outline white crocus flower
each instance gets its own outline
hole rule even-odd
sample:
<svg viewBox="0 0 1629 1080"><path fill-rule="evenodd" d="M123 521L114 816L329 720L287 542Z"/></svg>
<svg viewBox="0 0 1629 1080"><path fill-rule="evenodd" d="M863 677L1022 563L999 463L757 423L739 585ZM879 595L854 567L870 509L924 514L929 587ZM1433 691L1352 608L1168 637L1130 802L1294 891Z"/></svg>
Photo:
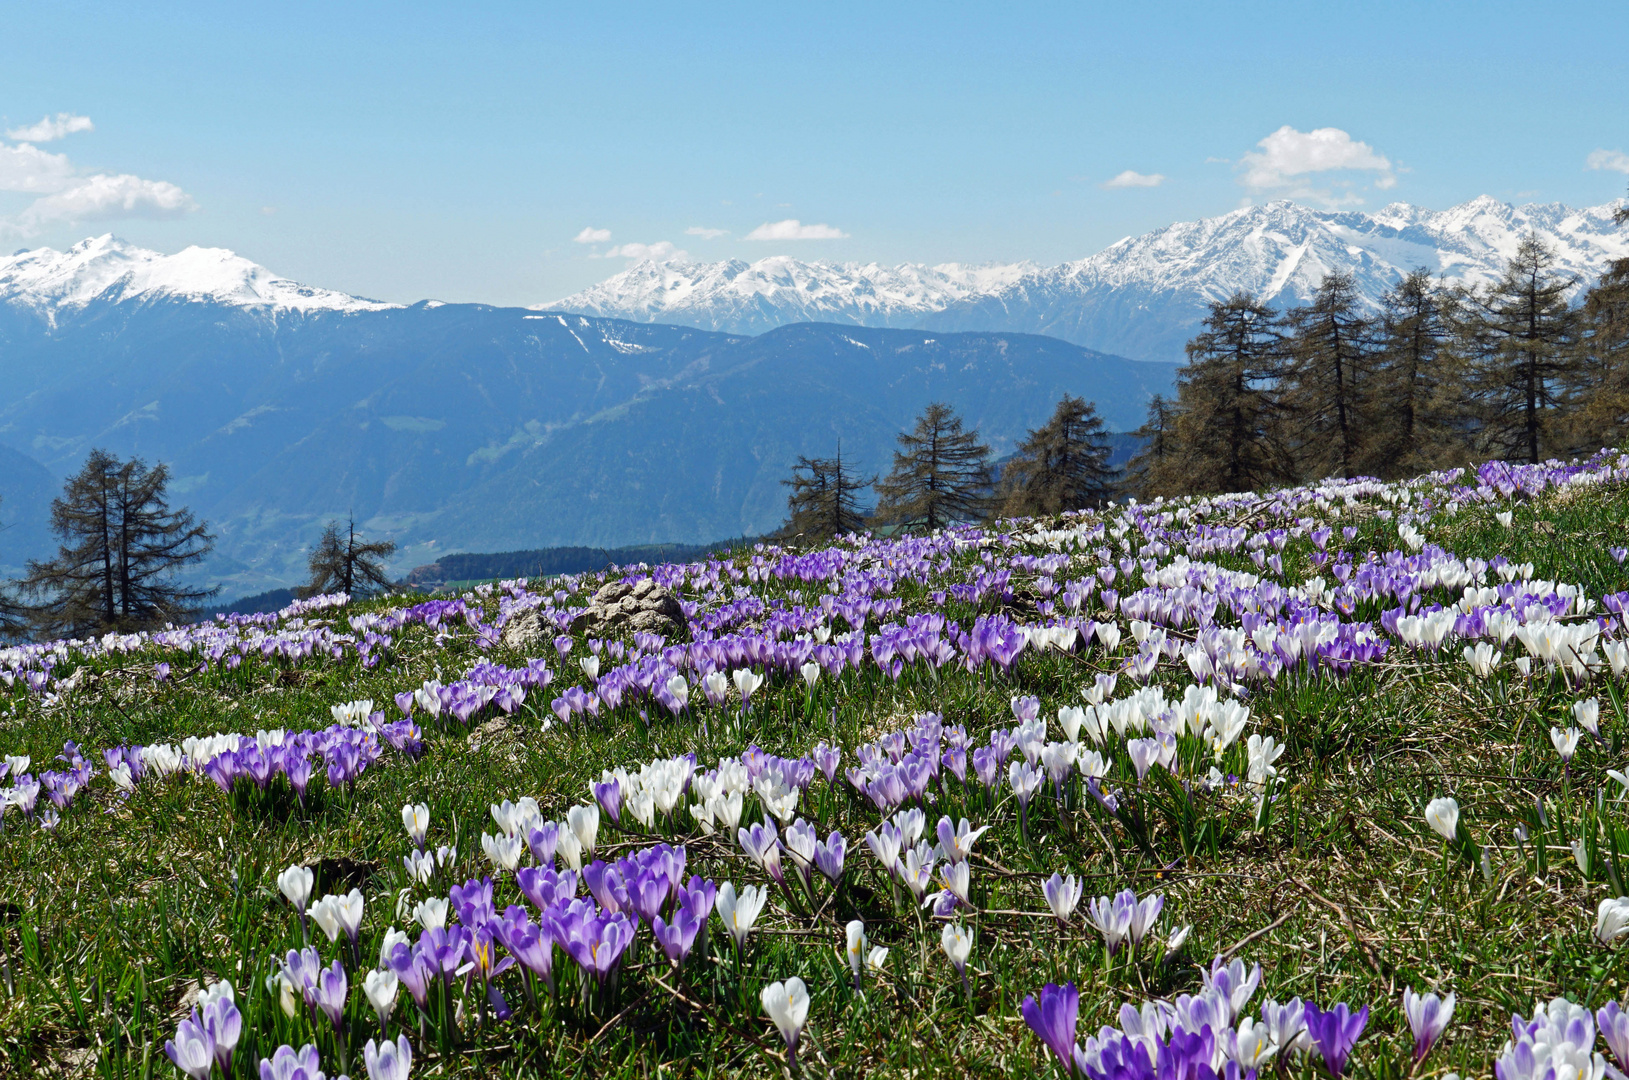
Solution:
<svg viewBox="0 0 1629 1080"><path fill-rule="evenodd" d="M446 898L432 897L419 902L412 911L412 918L424 929L445 928L449 903Z"/></svg>
<svg viewBox="0 0 1629 1080"><path fill-rule="evenodd" d="M771 983L761 991L761 1002L765 1011L780 1032L787 1045L789 1062L795 1062L797 1045L808 1014L810 1001L806 986L800 978L793 976L782 982Z"/></svg>
<svg viewBox="0 0 1629 1080"><path fill-rule="evenodd" d="M1440 797L1431 801L1426 808L1424 816L1428 825L1446 840L1452 841L1456 838L1459 818L1459 808L1456 801L1450 797Z"/></svg>
<svg viewBox="0 0 1629 1080"><path fill-rule="evenodd" d="M424 846L430 821L429 807L424 804L410 804L402 806L402 824L410 840L420 849Z"/></svg>
<svg viewBox="0 0 1629 1080"><path fill-rule="evenodd" d="M1594 933L1597 940L1603 944L1611 944L1629 933L1629 897L1608 898L1602 900L1599 905Z"/></svg>
<svg viewBox="0 0 1629 1080"><path fill-rule="evenodd" d="M379 1018L381 1025L387 1025L395 1007L399 989L399 981L397 976L392 970L372 970L365 976L363 986L365 996Z"/></svg>
<svg viewBox="0 0 1629 1080"><path fill-rule="evenodd" d="M767 900L767 893L762 887L749 885L743 888L738 894L733 883L727 881L718 888L716 906L722 921L735 942L738 949L743 948L748 935Z"/></svg>
<svg viewBox="0 0 1629 1080"><path fill-rule="evenodd" d="M732 674L733 680L742 697L744 707L749 706L751 697L762 685L764 680L763 676L749 669L736 669Z"/></svg>
<svg viewBox="0 0 1629 1080"><path fill-rule="evenodd" d="M590 804L571 807L567 813L567 827L579 842L583 851L592 856L594 852L600 818L598 805Z"/></svg>
<svg viewBox="0 0 1629 1080"><path fill-rule="evenodd" d="M854 979L856 990L860 987L867 952L868 942L863 921L855 919L849 922L846 927L846 957Z"/></svg>
<svg viewBox="0 0 1629 1080"><path fill-rule="evenodd" d="M1564 732L1560 729L1552 726L1550 730L1550 738L1555 749L1564 764L1570 763L1571 758L1575 755L1581 732L1576 728L1568 728Z"/></svg>
<svg viewBox="0 0 1629 1080"><path fill-rule="evenodd" d="M289 866L276 878L279 889L297 911L305 913L314 885L314 872L310 868L301 866Z"/></svg>

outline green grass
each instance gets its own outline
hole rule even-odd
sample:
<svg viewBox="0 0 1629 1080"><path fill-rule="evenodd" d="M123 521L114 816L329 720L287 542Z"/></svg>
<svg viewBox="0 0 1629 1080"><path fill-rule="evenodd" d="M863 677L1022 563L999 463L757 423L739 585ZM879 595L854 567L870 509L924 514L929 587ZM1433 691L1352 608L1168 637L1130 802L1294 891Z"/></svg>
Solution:
<svg viewBox="0 0 1629 1080"><path fill-rule="evenodd" d="M1185 844L1174 816L1153 815L1147 849L1088 805L1057 809L1047 785L1034 801L1026 844L1007 788L998 805L950 791L929 810L992 825L973 856L976 940L968 1001L929 927L887 884L861 838L880 816L844 782L814 781L805 810L850 841L845 889L815 917L795 914L777 894L737 967L713 922L714 958L672 975L642 930L610 1005L595 1013L571 998L530 1012L516 982L505 984L516 1018L477 1032L472 998L461 1038L411 1028L416 1075L601 1077L778 1075L778 1040L757 1002L762 985L797 973L814 996L802 1065L810 1075L1055 1075L1017 1011L1048 980L1081 984L1081 1037L1115 1021L1120 1002L1198 991L1198 965L1223 952L1263 965L1263 996L1371 1004L1374 1014L1354 1057L1356 1076L1392 1078L1410 1071L1403 988L1454 990L1460 1005L1446 1039L1417 1075L1483 1075L1508 1034L1509 1015L1560 994L1593 1006L1625 995L1626 964L1591 938L1595 903L1609 893L1610 836L1626 817L1605 769L1623 766L1623 682L1597 683L1608 750L1584 743L1567 776L1547 739L1580 694L1556 678L1522 682L1509 667L1478 681L1456 651L1421 658L1403 649L1347 678L1287 679L1253 698L1250 730L1284 741L1281 796L1262 830L1247 799L1210 813L1209 832ZM489 872L478 843L492 803L529 794L558 819L604 770L694 750L705 767L754 743L775 754L802 754L824 738L846 750L932 710L983 742L992 728L1011 726L1010 698L1034 693L1048 718L1116 662L1096 650L1070 657L1024 653L1011 674L911 668L897 684L870 668L822 680L812 699L799 683L772 679L743 723L693 697L707 725L636 705L543 732L549 698L572 682L582 643L555 681L505 722L427 731L428 753L415 765L388 754L347 796L330 793L308 814L236 804L202 777L143 784L124 802L101 775L54 831L24 828L13 809L0 836L1 1070L17 1075L176 1076L163 1051L191 990L223 976L235 984L246 1023L234 1075L247 1078L280 1042L318 1041L330 1077L340 1070L326 1026L285 1018L263 984L274 956L301 944L299 928L274 879L291 862L317 867L317 893L360 887L367 899L362 956L370 967L405 882L400 806L425 801L432 810L431 844L457 843L459 880ZM52 708L14 687L0 719L0 751L32 754L37 774L71 737L92 753L123 741L150 743L215 732L326 726L329 705L369 696L380 705L431 676L448 682L482 657L461 627L444 646L416 627L377 671L316 657L296 667L249 658L235 671L152 681L156 652L90 664L91 674ZM1629 493L1619 488L1525 504L1511 530L1470 508L1429 535L1458 556L1533 561L1537 576L1582 584L1592 597L1629 588L1629 572L1604 553L1629 523ZM1095 930L1026 915L1047 910L1039 886L1055 869L1087 876L1087 898L1129 887L1167 897L1159 931L1194 926L1180 955L1107 958ZM1458 799L1466 827L1487 853L1486 869L1445 850L1421 819L1425 802L1446 792ZM890 953L886 975L856 999L842 955L844 923L856 916ZM687 843L691 870L721 880L762 881L731 841L671 831ZM360 1046L377 1027L352 971L350 1075L364 1076ZM1395 548L1395 527L1367 516L1349 551ZM1601 838L1591 880L1581 873L1566 843L1584 833ZM1514 830L1532 819L1535 799L1545 800L1550 829L1518 845ZM1285 549L1286 584L1307 576L1306 540ZM1178 660L1155 677L1172 697L1191 681ZM760 595L817 594L820 585L774 582L754 587ZM622 837L605 822L600 854L653 839ZM901 588L906 614L930 609L926 588ZM500 882L498 907L520 900L512 882ZM955 604L946 613L966 625L976 612ZM489 658L517 666L524 657L498 649ZM569 984L572 964L557 954L556 970ZM1253 571L1247 559L1224 556L1220 564Z"/></svg>

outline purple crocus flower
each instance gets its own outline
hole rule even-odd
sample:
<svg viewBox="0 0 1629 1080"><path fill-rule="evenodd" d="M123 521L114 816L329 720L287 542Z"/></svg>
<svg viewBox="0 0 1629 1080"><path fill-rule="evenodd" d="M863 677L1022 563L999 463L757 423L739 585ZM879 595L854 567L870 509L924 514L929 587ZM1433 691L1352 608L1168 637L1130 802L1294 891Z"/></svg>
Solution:
<svg viewBox="0 0 1629 1080"><path fill-rule="evenodd" d="M346 973L340 961L335 960L329 968L321 971L311 994L312 1003L324 1012L337 1030L343 1031L343 1016L348 990L348 981Z"/></svg>
<svg viewBox="0 0 1629 1080"><path fill-rule="evenodd" d="M654 848L655 865L666 878L672 899L677 900L680 893L687 861L687 851L683 845L673 846L661 844Z"/></svg>
<svg viewBox="0 0 1629 1080"><path fill-rule="evenodd" d="M592 974L602 984L619 961L626 948L633 940L636 924L620 912L583 920L572 928L577 931L569 940L562 942L568 952L583 970Z"/></svg>
<svg viewBox="0 0 1629 1080"><path fill-rule="evenodd" d="M1078 988L1073 981L1061 986L1049 983L1042 988L1039 1002L1033 995L1026 996L1021 1006L1021 1011L1027 1024L1039 1039L1058 1056L1067 1073L1073 1068L1079 1000Z"/></svg>
<svg viewBox="0 0 1629 1080"><path fill-rule="evenodd" d="M591 785L593 794L609 819L614 823L620 823L620 813L621 791L620 782L614 778L610 781L605 783L595 783Z"/></svg>
<svg viewBox="0 0 1629 1080"><path fill-rule="evenodd" d="M314 947L307 947L297 952L290 950L281 964L282 974L289 984L301 993L308 1003L313 1003L312 997L321 969L321 954Z"/></svg>
<svg viewBox="0 0 1629 1080"><path fill-rule="evenodd" d="M745 852L779 883L785 883L779 856L778 832L774 820L770 819L763 823L754 825L750 828L738 828L738 841Z"/></svg>
<svg viewBox="0 0 1629 1080"><path fill-rule="evenodd" d="M246 740L246 744L237 753L238 763L240 771L249 776L261 790L265 790L272 775L274 763L271 757L259 745Z"/></svg>
<svg viewBox="0 0 1629 1080"><path fill-rule="evenodd" d="M261 1059L259 1070L260 1080L315 1080L322 1075L318 1052L315 1044L307 1044L297 1051L287 1044L278 1047L271 1059Z"/></svg>
<svg viewBox="0 0 1629 1080"><path fill-rule="evenodd" d="M468 953L469 937L468 930L462 926L455 926L449 929L434 927L424 930L416 944L428 966L449 983L462 971Z"/></svg>
<svg viewBox="0 0 1629 1080"><path fill-rule="evenodd" d="M408 1080L412 1059L412 1050L405 1035L399 1035L396 1042L369 1040L364 1049L364 1059L370 1080Z"/></svg>
<svg viewBox="0 0 1629 1080"><path fill-rule="evenodd" d="M840 880L843 873L846 854L846 841L839 832L833 830L825 842L817 845L814 854L814 863L819 872L834 884Z"/></svg>
<svg viewBox="0 0 1629 1080"><path fill-rule="evenodd" d="M681 965L692 949L702 923L693 913L682 907L675 913L673 924L666 923L658 914L652 921L653 935L669 959L676 967Z"/></svg>
<svg viewBox="0 0 1629 1080"><path fill-rule="evenodd" d="M1023 724L1038 718L1040 709L1040 702L1038 698L1033 696L1012 697L1011 704L1012 712L1019 723Z"/></svg>
<svg viewBox="0 0 1629 1080"><path fill-rule="evenodd" d="M224 793L230 794L238 774L236 756L233 751L226 751L214 757L205 765L203 770L206 776L218 785Z"/></svg>
<svg viewBox="0 0 1629 1080"><path fill-rule="evenodd" d="M496 918L493 900L493 882L488 876L478 880L470 879L462 886L453 886L449 891L449 898L461 922L467 927L476 928Z"/></svg>
<svg viewBox="0 0 1629 1080"><path fill-rule="evenodd" d="M694 875L679 890L677 904L678 908L689 911L693 915L704 925L714 909L717 892L715 882Z"/></svg>
<svg viewBox="0 0 1629 1080"><path fill-rule="evenodd" d="M1456 1000L1452 993L1441 999L1435 993L1417 994L1411 989L1404 992L1404 1008L1414 1039L1414 1060L1418 1062L1424 1059L1442 1035L1452 1017ZM1607 1009L1601 1009L1598 1015L1603 1017L1607 1016ZM1602 1032L1606 1033L1606 1023L1601 1023ZM1615 1003L1608 1007L1615 1009Z"/></svg>
<svg viewBox="0 0 1629 1080"><path fill-rule="evenodd" d="M195 1009L189 1017L182 1020L178 1026L175 1038L165 1042L165 1052L175 1066L193 1080L208 1080L215 1061L215 1043Z"/></svg>
<svg viewBox="0 0 1629 1080"><path fill-rule="evenodd" d="M1620 1069L1629 1061L1629 1012L1620 1007L1617 1002L1609 1002L1596 1012L1596 1021L1602 1036L1616 1060Z"/></svg>
<svg viewBox="0 0 1629 1080"><path fill-rule="evenodd" d="M487 991L488 1002L494 1007L495 1014L500 1021L508 1019L512 1013L494 980L505 971L514 966L516 962L512 956L497 959L494 943L499 939L494 929L501 924L494 920L472 931L468 948L468 953L472 961L471 968L480 978Z"/></svg>
<svg viewBox="0 0 1629 1080"><path fill-rule="evenodd" d="M559 826L552 821L527 829L526 840L528 847L539 864L544 867L552 867L555 860Z"/></svg>
<svg viewBox="0 0 1629 1080"><path fill-rule="evenodd" d="M897 767L885 766L876 777L867 784L865 791L879 809L885 813L904 802L907 796L905 778Z"/></svg>
<svg viewBox="0 0 1629 1080"><path fill-rule="evenodd" d="M665 905L670 892L668 882L664 875L647 870L632 879L628 884L627 891L633 909L645 922L654 923Z"/></svg>
<svg viewBox="0 0 1629 1080"><path fill-rule="evenodd" d="M815 765L829 782L833 781L841 761L842 753L841 749L822 742L810 752L810 757Z"/></svg>
<svg viewBox="0 0 1629 1080"><path fill-rule="evenodd" d="M521 867L516 872L516 881L522 893L541 913L547 910L557 902L571 899L576 894L577 874L572 871L558 872L548 867Z"/></svg>
<svg viewBox="0 0 1629 1080"><path fill-rule="evenodd" d="M1345 1003L1338 1003L1326 1013L1309 1002L1306 1007L1308 1034L1321 1056L1329 1072L1337 1078L1343 1074L1351 1052L1366 1025L1369 1013L1368 1005L1353 1014Z"/></svg>
<svg viewBox="0 0 1629 1080"><path fill-rule="evenodd" d="M351 784L360 772L359 756L355 747L347 743L339 743L332 747L327 755L327 779L330 787L337 789L344 785Z"/></svg>
<svg viewBox="0 0 1629 1080"><path fill-rule="evenodd" d="M554 986L552 975L553 940L545 924L541 926L531 922L524 909L515 904L507 908L503 919L492 924L494 934L507 951L527 970L543 978L552 991Z"/></svg>
<svg viewBox="0 0 1629 1080"><path fill-rule="evenodd" d="M282 770L293 788L303 810L305 804L307 791L312 772L312 763L303 751L291 747L284 750L282 758Z"/></svg>
<svg viewBox="0 0 1629 1080"><path fill-rule="evenodd" d="M617 868L598 860L583 868L582 876L590 892L601 907L610 912L620 911L632 905L621 875Z"/></svg>
<svg viewBox="0 0 1629 1080"><path fill-rule="evenodd" d="M987 787L995 787L999 782L1002 759L993 747L981 747L975 749L972 754L974 770L979 782Z"/></svg>
<svg viewBox="0 0 1629 1080"><path fill-rule="evenodd" d="M208 1002L202 1012L203 1025L213 1042L215 1058L225 1076L230 1076L232 1055L240 1038L242 1029L242 1016L233 999L223 994Z"/></svg>
<svg viewBox="0 0 1629 1080"><path fill-rule="evenodd" d="M415 1004L421 1009L426 1008L429 981L436 973L431 962L422 951L410 947L404 943L398 943L387 958L387 965L407 989Z"/></svg>

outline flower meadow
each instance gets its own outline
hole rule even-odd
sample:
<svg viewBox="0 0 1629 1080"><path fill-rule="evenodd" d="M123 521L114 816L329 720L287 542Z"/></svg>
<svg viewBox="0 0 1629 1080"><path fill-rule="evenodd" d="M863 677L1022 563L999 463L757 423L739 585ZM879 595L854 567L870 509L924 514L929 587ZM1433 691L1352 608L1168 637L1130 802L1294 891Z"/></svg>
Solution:
<svg viewBox="0 0 1629 1080"><path fill-rule="evenodd" d="M16 1075L318 1077L966 1074L1134 1079L1492 1075L1501 1080L1596 1080L1629 1068L1629 753L1623 744L1629 660L1629 455L1605 451L1588 461L1454 470L1395 484L1355 479L1262 493L1139 504L913 537L850 536L822 550L758 545L704 562L482 586L457 598L319 596L265 615L0 651L0 1022L5 1068ZM572 629L602 587L647 582L677 597L685 627L595 639Z"/></svg>

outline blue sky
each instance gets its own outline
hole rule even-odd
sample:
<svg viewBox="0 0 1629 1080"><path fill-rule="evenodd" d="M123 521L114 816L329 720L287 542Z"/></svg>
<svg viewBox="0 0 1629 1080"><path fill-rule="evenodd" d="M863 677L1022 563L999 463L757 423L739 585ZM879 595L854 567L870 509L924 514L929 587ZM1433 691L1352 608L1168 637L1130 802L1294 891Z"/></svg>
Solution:
<svg viewBox="0 0 1629 1080"><path fill-rule="evenodd" d="M1275 197L1372 210L1396 198L1439 209L1478 195L1589 206L1623 195L1629 172L1629 4L1413 3L1401 4L689 4L11 5L0 47L0 154L0 246L63 246L105 230L168 252L193 244L229 247L292 278L384 299L535 303L557 298L623 268L627 252L684 250L695 260L773 255L868 261L1060 261L1090 254L1121 237Z"/></svg>

